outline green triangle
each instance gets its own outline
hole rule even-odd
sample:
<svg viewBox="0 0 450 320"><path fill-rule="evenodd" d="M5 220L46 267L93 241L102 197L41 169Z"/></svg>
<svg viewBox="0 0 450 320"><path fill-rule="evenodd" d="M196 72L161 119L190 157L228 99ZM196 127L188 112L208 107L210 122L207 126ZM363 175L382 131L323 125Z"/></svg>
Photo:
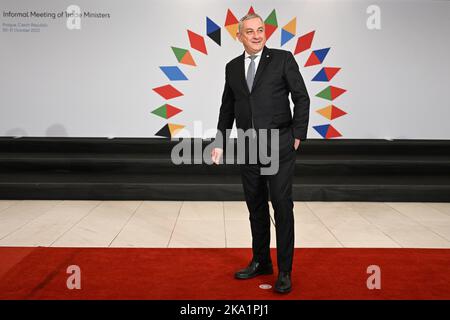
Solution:
<svg viewBox="0 0 450 320"><path fill-rule="evenodd" d="M265 24L273 25L274 26L278 26L277 21L275 8L271 13L266 19L264 22L265 22Z"/></svg>
<svg viewBox="0 0 450 320"><path fill-rule="evenodd" d="M331 94L331 90L330 87L328 87L326 88L317 94L315 95L318 97L329 100L332 100Z"/></svg>
<svg viewBox="0 0 450 320"><path fill-rule="evenodd" d="M179 63L181 61L184 56L188 51L188 50L180 48L172 47L172 49Z"/></svg>
<svg viewBox="0 0 450 320"><path fill-rule="evenodd" d="M167 111L166 104L165 104L160 107L152 111L152 113L161 117L167 119Z"/></svg>

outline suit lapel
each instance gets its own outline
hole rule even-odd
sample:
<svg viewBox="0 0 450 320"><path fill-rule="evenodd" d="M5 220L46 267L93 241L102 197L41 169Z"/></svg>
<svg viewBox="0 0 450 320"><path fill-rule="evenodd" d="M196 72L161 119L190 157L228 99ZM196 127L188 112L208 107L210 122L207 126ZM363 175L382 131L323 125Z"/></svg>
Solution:
<svg viewBox="0 0 450 320"><path fill-rule="evenodd" d="M239 65L240 72L240 76L243 87L247 94L251 93L250 92L248 88L248 87L245 75L245 50L240 59L240 67Z"/></svg>
<svg viewBox="0 0 450 320"><path fill-rule="evenodd" d="M261 78L265 68L268 64L270 61L271 56L270 55L270 50L265 46L263 50L261 55L259 64L256 72L254 81L253 85L253 89L255 89L258 84L258 83Z"/></svg>

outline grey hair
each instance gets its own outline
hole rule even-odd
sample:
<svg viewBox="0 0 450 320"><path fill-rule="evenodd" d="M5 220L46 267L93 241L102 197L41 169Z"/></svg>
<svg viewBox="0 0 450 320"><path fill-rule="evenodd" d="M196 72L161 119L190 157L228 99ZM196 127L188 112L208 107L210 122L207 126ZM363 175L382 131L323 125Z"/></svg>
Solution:
<svg viewBox="0 0 450 320"><path fill-rule="evenodd" d="M238 28L238 32L241 33L241 29L242 31L244 21L249 20L255 18L259 18L264 24L264 20L258 14L254 13L250 13L246 15L239 20Z"/></svg>

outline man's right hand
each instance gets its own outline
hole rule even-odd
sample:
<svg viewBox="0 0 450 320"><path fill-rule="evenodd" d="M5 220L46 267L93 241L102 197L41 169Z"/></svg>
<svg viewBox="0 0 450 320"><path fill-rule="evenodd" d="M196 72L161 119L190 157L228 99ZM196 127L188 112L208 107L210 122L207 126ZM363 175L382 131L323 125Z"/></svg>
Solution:
<svg viewBox="0 0 450 320"><path fill-rule="evenodd" d="M211 156L213 163L214 163L218 165L223 154L223 149L219 148L214 148L211 152Z"/></svg>

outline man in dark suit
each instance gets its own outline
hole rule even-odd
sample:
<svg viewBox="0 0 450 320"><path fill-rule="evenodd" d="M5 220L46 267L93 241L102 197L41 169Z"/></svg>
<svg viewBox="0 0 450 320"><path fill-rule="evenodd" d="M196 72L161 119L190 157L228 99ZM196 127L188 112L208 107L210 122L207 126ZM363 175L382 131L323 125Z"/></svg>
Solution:
<svg viewBox="0 0 450 320"><path fill-rule="evenodd" d="M273 270L270 253L270 233L269 194L274 211L277 249L278 277L274 287L276 292L286 293L291 291L291 276L294 248L294 222L292 190L296 153L301 141L306 140L309 118L310 99L298 66L291 52L287 51L267 48L264 23L261 17L255 14L248 14L239 21L238 39L243 43L245 52L229 62L226 66L226 78L218 122L216 140L222 144L228 137L228 133L236 119L236 127L243 130L254 129L258 131L265 129L270 131L279 130L279 147L271 151L279 152L279 169L274 175L261 175L261 163L245 163L240 165L243 186L246 202L250 215L253 257L247 267L234 273L236 279L249 279L262 274L272 274ZM223 148L217 147L211 151L212 161L218 165L223 153ZM294 104L293 116L290 109L289 93Z"/></svg>

